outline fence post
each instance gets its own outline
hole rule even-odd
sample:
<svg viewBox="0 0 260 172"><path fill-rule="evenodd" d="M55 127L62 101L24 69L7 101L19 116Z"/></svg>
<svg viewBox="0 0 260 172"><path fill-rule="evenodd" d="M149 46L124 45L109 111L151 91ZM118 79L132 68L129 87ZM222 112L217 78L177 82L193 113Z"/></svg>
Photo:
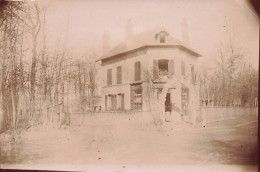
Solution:
<svg viewBox="0 0 260 172"><path fill-rule="evenodd" d="M206 113L205 105L203 101L201 112L202 116L202 123L203 127L205 127L207 122Z"/></svg>

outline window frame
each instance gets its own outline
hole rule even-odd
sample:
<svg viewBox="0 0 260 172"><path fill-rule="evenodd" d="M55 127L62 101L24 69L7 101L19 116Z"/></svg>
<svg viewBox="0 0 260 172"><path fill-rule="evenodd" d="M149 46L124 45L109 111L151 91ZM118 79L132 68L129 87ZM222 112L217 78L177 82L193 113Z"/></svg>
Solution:
<svg viewBox="0 0 260 172"><path fill-rule="evenodd" d="M169 60L167 59L159 59L158 62L158 67L159 75L163 76L164 75L168 75L169 73ZM162 64L163 62L167 62L167 65L164 65L168 68L167 69L166 71L162 71L162 68L159 67L163 65Z"/></svg>

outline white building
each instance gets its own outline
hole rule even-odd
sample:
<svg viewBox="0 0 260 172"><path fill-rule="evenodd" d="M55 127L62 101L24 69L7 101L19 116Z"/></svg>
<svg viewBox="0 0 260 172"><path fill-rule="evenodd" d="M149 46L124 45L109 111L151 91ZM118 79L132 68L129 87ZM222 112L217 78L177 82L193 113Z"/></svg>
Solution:
<svg viewBox="0 0 260 172"><path fill-rule="evenodd" d="M185 44L171 36L169 32L164 28L155 28L133 36L131 21L128 21L126 28L126 40L110 50L109 49L109 37L106 33L103 38L103 43L104 55L97 60L101 62L101 92L103 101L102 110L112 111L121 110L138 110L145 111L159 108L164 112L169 112L176 115L182 115L184 120L191 121L196 114L196 109L199 105L198 83L196 77L196 72L198 68L198 58L200 55ZM147 91L151 86L151 82L147 82L149 77L152 82L153 97L149 97L153 103L147 101ZM183 39L188 41L187 29L187 25L184 21L183 26ZM157 102L157 106L155 107L154 102Z"/></svg>

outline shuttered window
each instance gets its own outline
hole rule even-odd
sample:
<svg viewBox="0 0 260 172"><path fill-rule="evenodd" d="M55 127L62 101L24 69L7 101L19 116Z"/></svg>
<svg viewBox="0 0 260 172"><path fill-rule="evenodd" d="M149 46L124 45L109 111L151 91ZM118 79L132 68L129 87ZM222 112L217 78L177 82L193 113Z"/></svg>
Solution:
<svg viewBox="0 0 260 172"><path fill-rule="evenodd" d="M137 81L141 80L141 65L140 61L139 61L135 63L135 81Z"/></svg>
<svg viewBox="0 0 260 172"><path fill-rule="evenodd" d="M107 85L112 85L112 69L108 69L107 72Z"/></svg>
<svg viewBox="0 0 260 172"><path fill-rule="evenodd" d="M124 108L124 94L123 93L119 93L117 97L118 98L117 109L119 110L123 110Z"/></svg>
<svg viewBox="0 0 260 172"><path fill-rule="evenodd" d="M131 109L142 109L142 87L140 83L139 85L137 85L131 86L131 92L130 97L131 95L130 99L131 97Z"/></svg>
<svg viewBox="0 0 260 172"><path fill-rule="evenodd" d="M168 69L169 73L168 71L169 75L174 75L175 71L174 66L174 60L169 60L168 67Z"/></svg>
<svg viewBox="0 0 260 172"><path fill-rule="evenodd" d="M168 75L168 64L169 60L165 59L161 59L158 61L159 75Z"/></svg>
<svg viewBox="0 0 260 172"><path fill-rule="evenodd" d="M181 72L182 76L185 76L185 64L182 60L181 65Z"/></svg>
<svg viewBox="0 0 260 172"><path fill-rule="evenodd" d="M122 84L122 68L123 67L119 66L117 68L117 84Z"/></svg>

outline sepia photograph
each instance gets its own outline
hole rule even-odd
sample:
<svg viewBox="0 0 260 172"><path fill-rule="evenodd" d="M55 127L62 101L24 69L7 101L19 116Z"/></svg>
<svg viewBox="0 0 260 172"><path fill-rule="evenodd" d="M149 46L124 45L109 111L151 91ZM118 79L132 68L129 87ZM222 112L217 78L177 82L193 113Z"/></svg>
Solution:
<svg viewBox="0 0 260 172"><path fill-rule="evenodd" d="M174 171L199 172L257 172L259 167L258 129L259 47L259 0L75 0L12 0L0 2L0 170L22 170L112 172L170 172Z"/></svg>

